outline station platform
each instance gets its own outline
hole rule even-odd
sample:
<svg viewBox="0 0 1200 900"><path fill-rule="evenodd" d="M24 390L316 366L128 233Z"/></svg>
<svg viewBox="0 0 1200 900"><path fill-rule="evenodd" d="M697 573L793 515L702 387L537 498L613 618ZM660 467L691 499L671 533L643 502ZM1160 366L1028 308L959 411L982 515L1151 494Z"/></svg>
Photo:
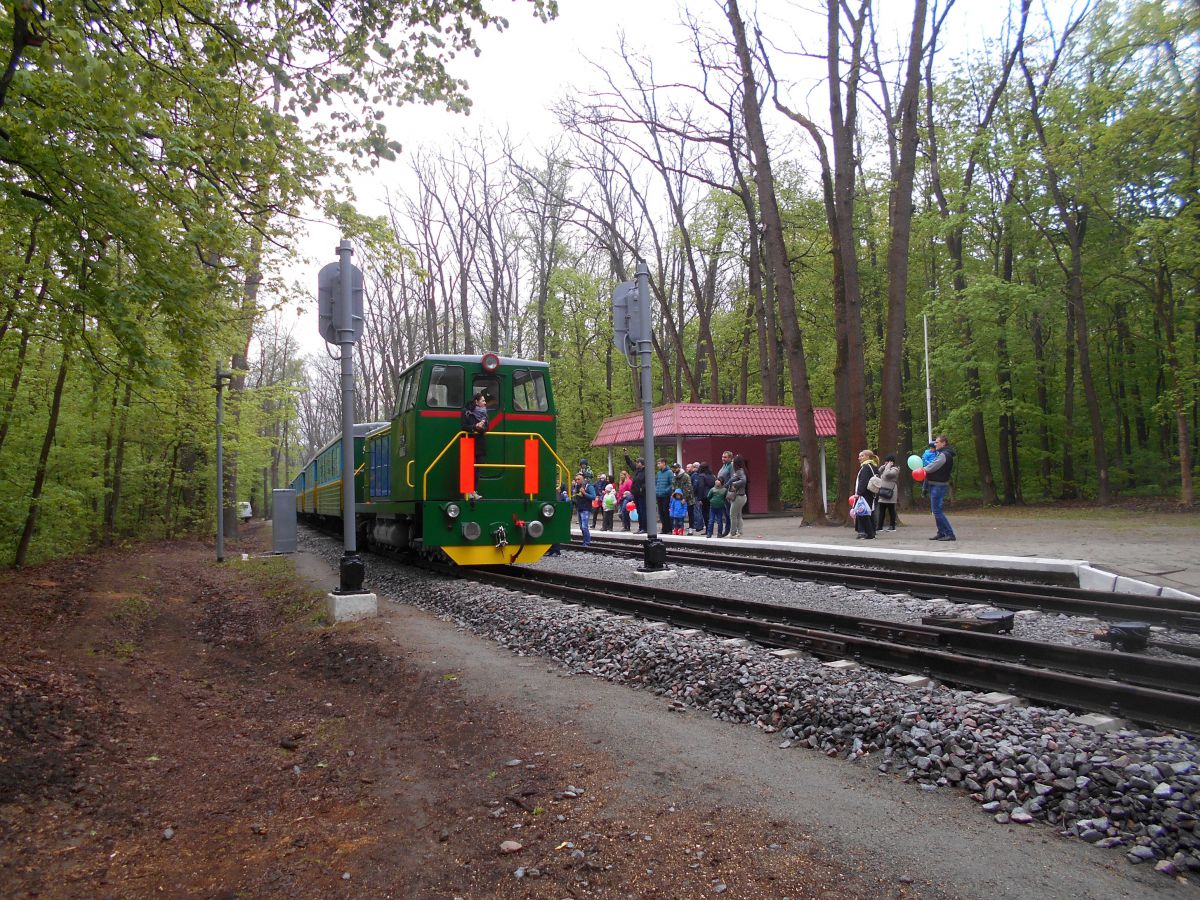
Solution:
<svg viewBox="0 0 1200 900"><path fill-rule="evenodd" d="M1111 508L1050 509L1031 507L947 512L957 536L956 543L929 541L936 531L928 511L913 510L902 516L896 532L881 531L873 541L858 540L852 527L803 526L798 515L753 515L746 517L743 538L663 537L669 543L720 545L727 542L824 559L867 562L874 559L885 565L998 576L1007 570L1015 577L1042 578L1094 590L1125 592L1147 595L1200 597L1200 514L1137 512ZM629 537L618 523L614 532L593 531L596 535Z"/></svg>

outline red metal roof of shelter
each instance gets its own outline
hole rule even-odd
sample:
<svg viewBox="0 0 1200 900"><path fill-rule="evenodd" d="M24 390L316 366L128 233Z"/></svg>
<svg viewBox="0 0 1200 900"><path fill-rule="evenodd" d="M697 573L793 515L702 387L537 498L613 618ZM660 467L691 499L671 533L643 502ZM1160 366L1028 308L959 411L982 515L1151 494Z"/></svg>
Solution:
<svg viewBox="0 0 1200 900"><path fill-rule="evenodd" d="M738 436L795 439L799 438L795 410L792 406L678 403L653 408L653 426L656 439L682 437L715 436ZM643 412L639 410L606 419L591 442L591 446L632 445L643 441ZM832 437L836 435L836 422L833 410L828 408L814 408L817 437Z"/></svg>

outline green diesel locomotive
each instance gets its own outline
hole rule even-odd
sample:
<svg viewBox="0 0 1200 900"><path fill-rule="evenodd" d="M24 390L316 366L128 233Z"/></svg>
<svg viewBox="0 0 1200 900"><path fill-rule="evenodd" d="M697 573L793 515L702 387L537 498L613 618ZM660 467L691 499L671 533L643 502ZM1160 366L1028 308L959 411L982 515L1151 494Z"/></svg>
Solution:
<svg viewBox="0 0 1200 900"><path fill-rule="evenodd" d="M428 355L403 372L398 378L397 407L391 421L354 425L355 512L360 544L435 554L443 553L458 565L475 566L537 561L553 544L570 541L570 504L558 499L558 488L571 473L556 452L556 414L547 363L487 355ZM311 458L292 483L300 518L331 526L342 521L342 442L339 436ZM486 418L486 431L478 432L472 425Z"/></svg>

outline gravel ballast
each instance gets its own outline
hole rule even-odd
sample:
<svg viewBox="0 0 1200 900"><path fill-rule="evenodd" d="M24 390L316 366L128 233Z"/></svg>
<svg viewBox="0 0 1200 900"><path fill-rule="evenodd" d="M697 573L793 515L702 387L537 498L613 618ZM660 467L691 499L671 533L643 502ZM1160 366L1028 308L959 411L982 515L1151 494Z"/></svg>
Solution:
<svg viewBox="0 0 1200 900"><path fill-rule="evenodd" d="M802 747L860 762L920 784L923 790L962 789L999 823L1017 826L1041 822L1100 847L1121 849L1131 863L1152 865L1165 875L1200 871L1200 772L1197 741L1185 735L1124 729L1104 734L1074 720L1067 710L1038 707L992 707L978 693L939 686L916 689L899 687L883 672L862 667L837 672L810 657L775 658L766 647L734 645L716 638L527 594L444 579L386 560L371 561L370 589L393 601L411 603L494 640L518 655L551 658L569 672L648 689L669 699L675 707L704 709L715 719L751 725L779 737L781 747ZM681 566L671 588L772 602L789 602L785 595L805 594L805 606L823 597L828 609L903 621L926 614L917 607L932 603L776 579ZM636 562L567 552L561 557L538 565L627 581ZM326 538L304 535L304 547L334 560L340 551ZM1078 630L1080 619L1043 615L1048 632ZM1022 637L1052 641L1026 619L1018 631ZM887 602L904 612L884 615Z"/></svg>

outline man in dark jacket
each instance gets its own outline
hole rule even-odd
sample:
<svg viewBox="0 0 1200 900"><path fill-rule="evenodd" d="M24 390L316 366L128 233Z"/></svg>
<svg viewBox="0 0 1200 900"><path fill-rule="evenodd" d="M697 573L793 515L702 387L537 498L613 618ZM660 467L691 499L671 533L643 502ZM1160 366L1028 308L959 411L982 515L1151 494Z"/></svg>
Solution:
<svg viewBox="0 0 1200 900"><path fill-rule="evenodd" d="M592 511L592 502L595 498L595 493L592 485L587 482L582 474L577 474L574 479L573 496L573 502L576 508L583 540L583 546L589 546L591 542L589 525Z"/></svg>
<svg viewBox="0 0 1200 900"><path fill-rule="evenodd" d="M669 504L674 477L665 459L660 458L657 462L657 471L655 475L655 493L657 504L658 518L657 522L660 531L664 529L664 525L669 526L670 522Z"/></svg>
<svg viewBox="0 0 1200 900"><path fill-rule="evenodd" d="M956 536L943 511L944 498L948 490L954 462L955 452L949 445L945 435L939 435L934 440L935 459L924 466L929 493L931 509L937 528L937 534L929 540L956 542Z"/></svg>
<svg viewBox="0 0 1200 900"><path fill-rule="evenodd" d="M708 463L697 463L693 477L693 490L699 506L698 514L699 520L698 530L704 530L708 521L710 508L709 499L709 492L715 484L715 478Z"/></svg>
<svg viewBox="0 0 1200 900"><path fill-rule="evenodd" d="M647 491L645 462L642 458L638 458L635 463L627 454L625 458L629 470L633 472L631 477L633 498L638 516L638 534L645 533L645 507Z"/></svg>

